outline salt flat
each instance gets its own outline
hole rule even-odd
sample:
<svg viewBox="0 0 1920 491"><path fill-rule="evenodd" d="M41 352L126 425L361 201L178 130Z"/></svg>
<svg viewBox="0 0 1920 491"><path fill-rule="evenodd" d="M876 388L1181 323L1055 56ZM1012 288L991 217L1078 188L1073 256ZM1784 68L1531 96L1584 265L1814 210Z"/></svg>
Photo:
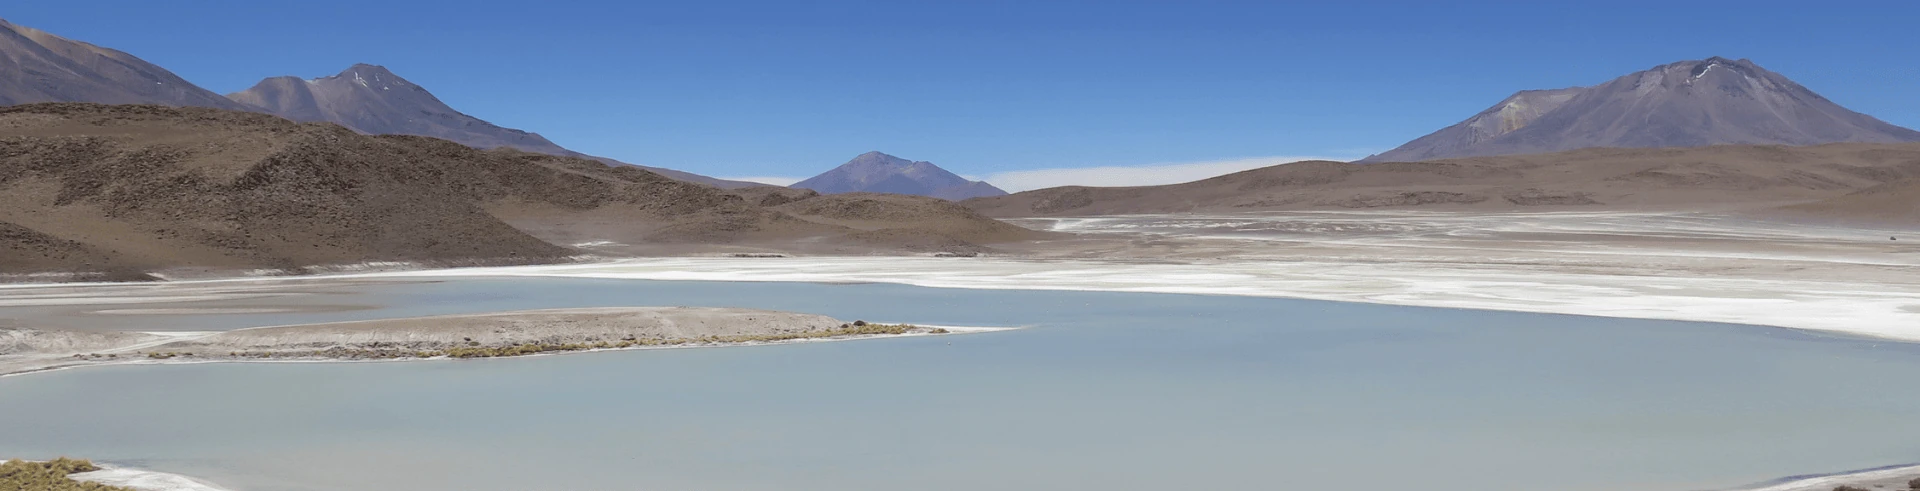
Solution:
<svg viewBox="0 0 1920 491"><path fill-rule="evenodd" d="M1020 223L1028 227L1081 233L1079 238L1046 242L976 258L896 257L804 257L782 258L687 257L626 259L580 264L374 273L384 277L525 276L741 281L880 282L955 288L1090 290L1267 296L1426 306L1738 323L1825 331L1920 341L1920 234L1899 241L1897 231L1802 225L1695 214L1609 213L1470 214L1423 212L1314 212L1208 216L1172 215L1031 219Z"/></svg>

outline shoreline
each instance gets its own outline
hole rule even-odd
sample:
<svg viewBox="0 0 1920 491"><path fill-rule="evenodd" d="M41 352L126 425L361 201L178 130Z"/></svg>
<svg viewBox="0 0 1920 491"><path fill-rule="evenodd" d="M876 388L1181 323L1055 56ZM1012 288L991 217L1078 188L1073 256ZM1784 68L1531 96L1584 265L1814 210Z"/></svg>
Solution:
<svg viewBox="0 0 1920 491"><path fill-rule="evenodd" d="M1114 281L1110 278L1031 278L1023 270L1039 264L1112 277L1131 276L1136 269L1156 269L1158 274L1174 276L1247 274L1236 266L1268 264L1255 260L1193 261L1131 259L1053 259L1022 257L945 258L885 256L796 256L777 258L744 258L720 256L681 256L650 258L606 258L596 261L546 265L486 266L331 273L307 276L247 276L199 278L147 283L101 282L71 283L0 283L0 297L10 290L68 288L201 286L246 283L330 282L344 280L403 280L444 281L463 278L541 277L621 280L844 284L895 284L927 288L1104 292L1234 296L1633 319L1731 324L1880 341L1920 343L1920 318L1920 302L1893 309L1900 318L1864 324L1830 316L1831 309L1808 307L1781 313L1780 305L1751 305L1736 297L1681 297L1701 301L1693 304L1624 306L1610 303L1609 295L1524 297L1525 293L1504 297L1463 288L1396 294L1329 288L1328 282L1368 282L1370 275L1347 278L1289 278L1284 271L1262 279L1315 283L1303 289L1288 289L1279 284L1247 286ZM1596 281L1553 283L1555 273L1501 275L1490 267L1486 278L1452 277L1453 281L1532 282L1501 293L1513 294L1530 285L1599 290L1617 288L1633 280L1669 279L1682 283L1713 283L1705 285L1660 287L1666 289L1712 290L1714 286L1765 284L1763 279L1673 278L1595 274L1582 276L1587 280L1612 280L1614 285ZM903 261L918 261L925 269L886 273L869 273L865 263L882 260L899 267ZM1909 302L1908 296L1848 291L1863 295L1881 295L1884 302ZM1308 269L1313 262L1290 261L1279 264ZM1408 274L1424 272L1407 267ZM1814 281L1808 285L1836 285ZM1804 291L1788 295L1808 296Z"/></svg>
<svg viewBox="0 0 1920 491"><path fill-rule="evenodd" d="M185 475L109 464L96 464L101 470L67 475L71 479L134 489L140 491L229 491L227 488Z"/></svg>
<svg viewBox="0 0 1920 491"><path fill-rule="evenodd" d="M1069 239L1043 241L976 257L939 259L930 255L797 255L754 257L718 253L620 257L585 253L554 264L503 266L386 262L309 267L310 276L277 276L266 270L181 270L156 272L170 285L283 285L361 279L440 281L475 276L822 283L891 283L933 288L1131 292L1265 297L1427 307L1723 323L1827 332L1906 342L1920 341L1920 249L1887 240L1888 230L1837 225L1814 227L1716 213L1614 210L1532 211L1494 214L1422 210L1312 210L1285 212L1143 214L1019 219L1030 229L1072 233ZM19 288L57 288L117 284L97 283L0 283L0 299Z"/></svg>
<svg viewBox="0 0 1920 491"><path fill-rule="evenodd" d="M652 349L725 349L729 347L755 347L759 345L796 345L800 343L836 343L840 341L860 341L866 339L921 338L928 336L963 336L967 334L986 334L1011 330L1023 330L1024 326L934 326L930 324L911 324L929 330L947 330L947 332L903 332L899 334L857 334L853 336L831 336L824 338L781 339L777 341L721 341L717 343L679 343L675 345L631 345L627 347L597 347L567 351L546 351L508 357L475 357L469 360L458 357L429 357L425 359L329 359L325 357L287 357L283 359L149 359L145 357L128 357L119 361L75 362L0 372L0 378L11 378L101 366L131 366L169 364L347 364L351 362L420 362L483 361L487 359L533 359L537 357L562 357L592 353L613 353L617 351L648 351ZM263 328L284 328L284 326L263 326ZM67 361L67 357L61 357L55 361Z"/></svg>
<svg viewBox="0 0 1920 491"><path fill-rule="evenodd" d="M1655 278L1619 275L1589 275L1580 279L1604 281L1553 283L1555 272L1536 275L1500 275L1472 278L1422 272L1441 281L1499 283L1508 290L1491 292L1465 286L1412 292L1375 293L1332 287L1330 283L1365 282L1374 278L1292 278L1287 271L1253 278L1267 284L1208 284L1191 282L1193 277L1248 276L1245 266L1268 265L1253 261L1192 262L1008 258L975 258L962 268L952 259L933 259L915 264L901 264L915 258L793 258L775 259L677 258L633 258L573 265L462 268L342 275L335 279L430 279L534 277L666 281L754 282L834 284L898 284L918 287L987 290L1029 290L1236 296L1597 317L1730 324L1881 341L1920 343L1920 309L1913 296L1842 290L1873 297L1898 316L1866 322L1834 316L1832 312L1859 312L1805 298L1821 293L1817 287L1791 294L1799 299L1775 300L1705 295L1667 304L1642 300L1637 305L1621 304L1623 292L1613 291L1635 281L1673 280L1677 283L1704 283L1669 288L1714 291L1716 286L1788 288L1755 279ZM1596 290L1590 295L1558 295L1528 290L1537 287ZM871 261L885 260L895 272L872 273ZM1158 276L1174 279L1167 282L1141 282L1137 278ZM1310 269L1313 263L1285 263L1283 268ZM1287 289L1289 282L1312 283L1301 289ZM1810 285L1839 286L1821 282L1805 282Z"/></svg>
<svg viewBox="0 0 1920 491"><path fill-rule="evenodd" d="M1915 464L1900 464L1828 474L1800 475L1790 476L1751 486L1731 489L1725 491L1829 491L1838 486L1846 485L1881 491L1906 491L1909 480L1920 479L1920 463Z"/></svg>
<svg viewBox="0 0 1920 491"><path fill-rule="evenodd" d="M0 333L12 337L15 349L0 357L0 378L95 366L222 363L323 363L427 361L478 358L500 358L643 349L728 347L994 332L1018 328L842 322L828 316L753 309L682 307L614 307L512 311L257 327L224 331L177 333L124 332L105 337L85 331L8 330Z"/></svg>

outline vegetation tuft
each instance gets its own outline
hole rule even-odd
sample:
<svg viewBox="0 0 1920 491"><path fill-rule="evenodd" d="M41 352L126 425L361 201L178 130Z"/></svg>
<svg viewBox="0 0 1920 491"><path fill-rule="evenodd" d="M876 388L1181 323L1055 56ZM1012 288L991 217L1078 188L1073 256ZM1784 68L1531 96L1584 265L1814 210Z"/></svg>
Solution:
<svg viewBox="0 0 1920 491"><path fill-rule="evenodd" d="M19 460L12 460L0 465L0 490L45 491L136 491L129 488L73 480L67 475L77 473L96 471L100 469L88 460L72 459L62 457L49 462L30 462Z"/></svg>

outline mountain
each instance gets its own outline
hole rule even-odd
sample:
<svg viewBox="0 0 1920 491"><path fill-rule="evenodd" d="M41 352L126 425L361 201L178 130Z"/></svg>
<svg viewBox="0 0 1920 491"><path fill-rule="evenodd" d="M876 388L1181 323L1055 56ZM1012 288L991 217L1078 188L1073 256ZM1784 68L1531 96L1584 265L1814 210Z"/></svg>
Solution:
<svg viewBox="0 0 1920 491"><path fill-rule="evenodd" d="M828 194L857 192L886 193L925 196L955 201L977 197L1006 195L1006 192L982 181L970 181L926 161L911 161L876 151L863 154L831 170L794 184L789 187L809 189Z"/></svg>
<svg viewBox="0 0 1920 491"><path fill-rule="evenodd" d="M1770 210L1783 204L1825 200L1904 180L1920 178L1920 144L1849 143L1799 147L1736 145L1663 149L1592 148L1555 153L1463 158L1416 162L1352 163L1313 161L1277 165L1182 184L1112 188L1068 186L965 201L961 204L993 217L1058 216L1280 210L1335 210L1429 208L1489 211L1561 210L1576 211L1683 211ZM1831 207L1841 214L1863 214L1887 200L1859 198ZM1896 191L1873 195L1904 196ZM1889 212L1911 213L1911 207Z"/></svg>
<svg viewBox="0 0 1920 491"><path fill-rule="evenodd" d="M538 134L498 126L454 110L418 86L377 65L356 65L334 76L308 80L291 77L270 77L244 92L223 96L199 87L158 66L119 51L67 39L0 19L0 106L44 102L80 102L110 104L144 104L264 112L303 122L332 122L368 134L405 134L440 138L484 149L507 147L538 153L589 158L611 164L630 165L612 159L584 155L559 147ZM639 166L672 178L727 188L758 186L763 184L719 179L670 169Z"/></svg>
<svg viewBox="0 0 1920 491"><path fill-rule="evenodd" d="M0 106L41 102L93 102L113 104L154 104L172 106L195 106L237 110L245 110L245 106L194 85L160 67L123 52L70 40L38 30L0 20Z"/></svg>
<svg viewBox="0 0 1920 491"><path fill-rule="evenodd" d="M594 255L791 252L815 254L983 250L982 244L1026 239L1019 229L946 202L930 199L842 199L807 203L825 197L797 190L774 204L753 203L732 191L670 179L638 167L500 148L486 151L444 140L409 135L367 135L333 124L302 124L265 114L202 108L74 103L40 103L0 107L0 282L17 273L71 273L75 278L132 279L156 270L304 269L310 267L399 260L431 265L559 262L589 250Z"/></svg>
<svg viewBox="0 0 1920 491"><path fill-rule="evenodd" d="M590 158L612 164L630 165L610 159L586 155L563 148L538 134L516 129L501 127L455 110L421 87L378 65L357 64L335 75L314 79L285 76L265 79L247 90L227 95L230 99L292 120L304 122L332 122L366 134L398 134L435 137L483 149L504 147L544 154ZM760 185L756 183L723 180L675 170L641 166L672 178L728 188Z"/></svg>
<svg viewBox="0 0 1920 491"><path fill-rule="evenodd" d="M1522 92L1475 116L1384 153L1368 157L1360 162L1418 161L1464 157L1542 153L1597 147L1628 148L1694 147L1735 144L1791 145L1800 146L1847 142L1883 143L1920 142L1920 132L1896 126L1847 109L1778 74L1767 70L1750 61L1715 57L1662 65L1591 87Z"/></svg>
<svg viewBox="0 0 1920 491"><path fill-rule="evenodd" d="M335 75L308 80L290 76L267 78L249 89L226 96L235 101L264 109L276 115L300 122L332 122L363 133L416 135L443 139L483 149L507 147L538 153L563 154L567 151L536 133L497 126L453 109L425 89L377 65L357 64Z"/></svg>
<svg viewBox="0 0 1920 491"><path fill-rule="evenodd" d="M1391 151L1370 157L1366 161L1419 161L1470 155L1476 146L1512 132L1528 125L1541 116L1561 107L1575 96L1585 91L1585 87L1552 90L1530 90L1517 93L1498 104L1466 120L1417 139Z"/></svg>

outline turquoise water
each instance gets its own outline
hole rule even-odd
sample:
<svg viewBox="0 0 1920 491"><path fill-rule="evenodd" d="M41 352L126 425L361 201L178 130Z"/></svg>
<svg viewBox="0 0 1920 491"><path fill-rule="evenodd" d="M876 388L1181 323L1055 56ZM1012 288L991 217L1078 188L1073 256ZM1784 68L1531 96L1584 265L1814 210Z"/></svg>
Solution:
<svg viewBox="0 0 1920 491"><path fill-rule="evenodd" d="M702 305L770 308L876 320L961 325L1030 325L1030 329L1000 333L737 348L637 351L494 360L360 364L234 364L106 367L0 379L0 456L74 455L202 477L241 491L621 489L691 490L1294 489L1373 487L1432 491L1530 489L1578 491L1718 489L1774 478L1920 461L1920 347L1745 326L1404 307L1260 298L1089 292L949 290L892 285L762 284L555 279L478 279L434 283L369 285L356 295L385 309L275 316L152 317L156 325L301 322L529 308L626 305Z"/></svg>

